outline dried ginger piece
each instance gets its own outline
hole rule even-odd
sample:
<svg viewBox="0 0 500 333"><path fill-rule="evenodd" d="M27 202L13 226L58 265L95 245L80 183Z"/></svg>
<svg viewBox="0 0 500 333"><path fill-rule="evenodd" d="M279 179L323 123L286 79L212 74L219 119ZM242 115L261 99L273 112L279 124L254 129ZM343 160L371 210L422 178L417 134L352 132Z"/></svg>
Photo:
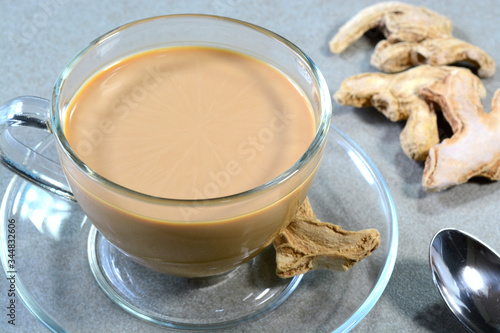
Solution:
<svg viewBox="0 0 500 333"><path fill-rule="evenodd" d="M491 180L500 180L500 90L496 91L492 101L491 111L488 113L484 111L481 101L481 96L476 89L471 88L478 83L469 76L457 75L448 75L444 80L424 89L420 93L423 98L439 104L446 119L449 123L454 133L451 138L444 140L439 144L431 148L425 164L422 182L423 188L430 192L439 191L466 182L473 177L485 177Z"/></svg>
<svg viewBox="0 0 500 333"><path fill-rule="evenodd" d="M273 242L276 252L277 267L276 274L283 279L306 273L316 269L327 269L341 271L346 271L364 258L368 257L380 245L380 233L374 229L368 229L356 232L343 230L340 226L323 222L317 219L307 197L295 217L288 226Z"/></svg>
<svg viewBox="0 0 500 333"><path fill-rule="evenodd" d="M402 41L407 41L418 42L430 38L438 38L451 36L453 26L451 21L445 17L428 9L399 2L381 2L364 9L357 14L340 28L338 32L329 43L331 52L336 53L340 53L371 29L378 28L390 43L396 43Z"/></svg>
<svg viewBox="0 0 500 333"><path fill-rule="evenodd" d="M473 45L459 39L452 37L447 38L429 39L419 42L403 42L392 44L385 40L380 41L376 46L375 50L371 58L371 65L385 72L390 73L400 72L414 66L426 64L438 66L462 62L468 62L478 69L478 76L483 77L490 77L494 75L496 65L492 58L481 49Z"/></svg>
<svg viewBox="0 0 500 333"><path fill-rule="evenodd" d="M492 58L485 52L479 48L452 36L453 25L449 19L428 9L398 2L382 2L366 8L360 12L340 28L329 44L331 52L340 53L369 30L378 27L386 38L378 43L371 58L371 65L387 73L396 73L414 66L425 64L434 65L447 65L462 61L467 62L478 68L478 75L482 77L489 77L494 75L496 65Z"/></svg>
<svg viewBox="0 0 500 333"><path fill-rule="evenodd" d="M437 118L432 103L428 103L419 96L420 91L444 80L451 73L456 73L470 78L470 82L475 82L471 87L481 98L485 96L486 91L480 80L467 69L443 66L438 67L423 65L398 74L368 73L356 75L345 80L339 89L334 95L336 102L342 105L349 105L357 107L366 107L373 106L392 121L408 120L400 136L401 146L407 156L415 160L425 160L431 147L439 143L439 134L437 124Z"/></svg>
<svg viewBox="0 0 500 333"><path fill-rule="evenodd" d="M391 120L400 120L408 116L408 123L405 127L406 134L401 136L402 146L410 146L425 142L425 130L437 126L435 119L428 114L434 113L433 104L439 106L453 133L452 137L429 147L424 169L422 184L424 189L431 192L438 191L466 182L473 177L485 177L492 180L500 180L500 89L496 92L492 102L491 112L484 111L481 101L487 92L480 80L467 69L443 66L439 67L420 66L398 74L367 73L348 78L334 96L338 103L356 106L374 106L380 110ZM419 142L408 143L404 140L423 140ZM412 120L413 113L418 115ZM433 136L433 131L428 132Z"/></svg>

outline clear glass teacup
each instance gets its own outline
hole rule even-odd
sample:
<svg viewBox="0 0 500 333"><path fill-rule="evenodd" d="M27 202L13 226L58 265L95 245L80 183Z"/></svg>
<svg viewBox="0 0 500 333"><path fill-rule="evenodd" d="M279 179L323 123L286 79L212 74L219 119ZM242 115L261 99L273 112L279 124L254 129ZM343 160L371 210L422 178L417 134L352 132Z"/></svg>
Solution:
<svg viewBox="0 0 500 333"><path fill-rule="evenodd" d="M175 15L145 19L122 26L98 38L82 51L64 68L55 85L51 101L35 97L19 97L5 103L0 110L0 147L3 163L17 173L48 190L77 202L92 223L107 240L136 262L162 273L184 277L200 277L217 275L229 271L250 260L266 248L287 225L306 196L322 159L331 117L331 100L325 80L311 59L289 41L265 29L233 19L201 15ZM132 190L105 178L90 168L76 153L74 147L70 146L63 130L68 104L89 76L119 59L157 47L186 46L206 46L231 50L262 60L286 74L303 92L313 110L316 130L314 138L308 149L294 165L271 181L247 191L224 197L193 200L182 200L152 196ZM64 174L58 173L53 161L18 143L9 131L15 126L26 126L46 129L53 134Z"/></svg>

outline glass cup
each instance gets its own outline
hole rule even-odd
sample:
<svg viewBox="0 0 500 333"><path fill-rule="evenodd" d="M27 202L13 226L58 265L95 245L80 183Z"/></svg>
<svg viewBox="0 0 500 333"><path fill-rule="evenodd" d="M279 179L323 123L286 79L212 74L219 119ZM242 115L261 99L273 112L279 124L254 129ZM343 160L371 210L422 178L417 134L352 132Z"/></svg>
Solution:
<svg viewBox="0 0 500 333"><path fill-rule="evenodd" d="M174 15L146 19L124 25L98 38L76 56L64 69L57 80L50 101L35 97L19 97L5 103L0 110L0 148L3 163L16 173L52 192L77 202L97 230L113 245L135 261L158 272L181 277L207 277L227 272L250 260L266 248L287 225L306 196L322 159L331 117L331 100L325 80L311 59L289 41L263 28L233 19L201 15ZM312 143L300 159L286 171L271 181L248 191L224 197L195 200L180 200L152 196L129 189L102 177L81 160L68 143L63 130L68 104L78 90L90 76L120 59L143 51L172 46L208 46L232 50L264 61L287 75L303 92L313 109L316 132ZM55 162L17 141L11 130L18 125L45 129L54 135L59 161ZM64 174L58 172L61 165Z"/></svg>

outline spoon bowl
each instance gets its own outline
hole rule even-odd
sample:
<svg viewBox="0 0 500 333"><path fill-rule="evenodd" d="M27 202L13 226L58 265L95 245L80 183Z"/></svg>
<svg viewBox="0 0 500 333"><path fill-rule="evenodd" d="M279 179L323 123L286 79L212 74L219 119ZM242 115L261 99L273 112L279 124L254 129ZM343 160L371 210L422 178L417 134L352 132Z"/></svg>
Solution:
<svg viewBox="0 0 500 333"><path fill-rule="evenodd" d="M466 328L474 332L500 332L500 258L497 253L472 235L456 229L443 229L436 234L431 241L429 257L433 280L441 296L451 311Z"/></svg>

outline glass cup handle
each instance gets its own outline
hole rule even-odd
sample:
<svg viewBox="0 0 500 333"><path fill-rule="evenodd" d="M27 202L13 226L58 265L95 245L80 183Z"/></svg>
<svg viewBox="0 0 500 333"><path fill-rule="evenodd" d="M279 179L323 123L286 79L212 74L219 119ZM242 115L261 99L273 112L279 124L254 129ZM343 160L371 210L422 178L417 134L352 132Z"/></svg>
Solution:
<svg viewBox="0 0 500 333"><path fill-rule="evenodd" d="M75 201L75 199L65 177L60 164L52 159L43 155L43 152L37 151L35 147L29 147L20 141L11 133L11 129L15 127L24 126L41 129L51 133L49 126L50 110L50 104L49 100L32 96L22 96L10 100L0 106L0 162L17 174L43 188L58 195L70 200Z"/></svg>

